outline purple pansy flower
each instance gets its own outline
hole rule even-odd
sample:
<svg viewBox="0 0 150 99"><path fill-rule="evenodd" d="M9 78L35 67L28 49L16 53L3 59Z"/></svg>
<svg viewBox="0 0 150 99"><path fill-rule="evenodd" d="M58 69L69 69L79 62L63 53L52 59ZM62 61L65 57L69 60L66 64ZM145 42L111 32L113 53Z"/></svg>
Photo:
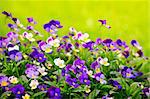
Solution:
<svg viewBox="0 0 150 99"><path fill-rule="evenodd" d="M7 32L7 37L14 42L18 43L19 42L18 38L18 34L17 34L13 32L9 32L8 34Z"/></svg>
<svg viewBox="0 0 150 99"><path fill-rule="evenodd" d="M47 57L46 59L43 53L39 53L37 57L38 62L42 62L41 63L46 61Z"/></svg>
<svg viewBox="0 0 150 99"><path fill-rule="evenodd" d="M133 79L137 77L142 75L144 73L139 72L135 72L133 68L125 66L123 66L120 72L124 78L128 78Z"/></svg>
<svg viewBox="0 0 150 99"><path fill-rule="evenodd" d="M97 38L95 43L98 45L102 43L102 42L101 38Z"/></svg>
<svg viewBox="0 0 150 99"><path fill-rule="evenodd" d="M45 91L46 92L48 86L44 84L40 84L39 86L38 84L38 88L42 91Z"/></svg>
<svg viewBox="0 0 150 99"><path fill-rule="evenodd" d="M21 97L25 92L25 88L20 84L16 85L10 89L17 99L19 98L20 99Z"/></svg>
<svg viewBox="0 0 150 99"><path fill-rule="evenodd" d="M90 80L88 79L88 75L89 74L83 73L79 76L79 80L81 84L91 85L90 84Z"/></svg>
<svg viewBox="0 0 150 99"><path fill-rule="evenodd" d="M8 17L12 17L12 14L8 12L4 11L1 13L5 15Z"/></svg>
<svg viewBox="0 0 150 99"><path fill-rule="evenodd" d="M72 77L68 74L67 76L66 74L66 82L71 86L75 88L79 87L79 85L76 78L70 78Z"/></svg>
<svg viewBox="0 0 150 99"><path fill-rule="evenodd" d="M14 24L9 23L8 26L10 29L17 29L17 26Z"/></svg>
<svg viewBox="0 0 150 99"><path fill-rule="evenodd" d="M98 82L99 80L101 84L106 84L106 80L104 80L105 78L104 74L101 72L100 73L96 73L94 76L94 77Z"/></svg>
<svg viewBox="0 0 150 99"><path fill-rule="evenodd" d="M27 26L27 30L33 30L34 29L33 26Z"/></svg>
<svg viewBox="0 0 150 99"><path fill-rule="evenodd" d="M131 42L132 46L133 46L139 49L140 51L142 48L139 43L135 40L132 40Z"/></svg>
<svg viewBox="0 0 150 99"><path fill-rule="evenodd" d="M10 55L11 56L9 56L11 60L20 61L22 58L22 53L18 51L19 52L17 52L13 50L13 52L12 50Z"/></svg>
<svg viewBox="0 0 150 99"><path fill-rule="evenodd" d="M95 61L91 64L91 68L95 70L95 69L100 67L100 64L96 61Z"/></svg>
<svg viewBox="0 0 150 99"><path fill-rule="evenodd" d="M99 20L97 21L101 22L102 25L106 25L106 20Z"/></svg>
<svg viewBox="0 0 150 99"><path fill-rule="evenodd" d="M37 69L38 69L35 65L27 64L26 66L27 68L25 72L25 75L26 73L27 77L32 78L33 78L33 79L38 77L39 73Z"/></svg>
<svg viewBox="0 0 150 99"><path fill-rule="evenodd" d="M30 17L28 19L27 17L27 21L30 23L35 24L38 22L34 21L35 20L31 17Z"/></svg>
<svg viewBox="0 0 150 99"><path fill-rule="evenodd" d="M83 66L85 63L85 61L78 58L79 59L76 59L73 63L73 65L78 66Z"/></svg>
<svg viewBox="0 0 150 99"><path fill-rule="evenodd" d="M84 46L82 47L89 49L89 50L93 50L93 47L95 43L94 41L90 41L88 42L87 42L81 45Z"/></svg>
<svg viewBox="0 0 150 99"><path fill-rule="evenodd" d="M44 54L37 51L39 50L35 49L37 48L33 49L33 51L30 55L31 57L38 60L38 62L42 62L41 63L46 61L47 58L45 58Z"/></svg>
<svg viewBox="0 0 150 99"><path fill-rule="evenodd" d="M146 87L141 91L145 94L143 95L145 95L149 97L150 95L150 88Z"/></svg>
<svg viewBox="0 0 150 99"><path fill-rule="evenodd" d="M48 23L44 24L44 26L43 26L46 31L52 33L50 34L55 34L57 32L57 28L62 28L64 26L61 26L59 21L55 20L52 20Z"/></svg>
<svg viewBox="0 0 150 99"><path fill-rule="evenodd" d="M0 87L5 87L9 85L11 83L8 81L8 77L6 76L0 76Z"/></svg>
<svg viewBox="0 0 150 99"><path fill-rule="evenodd" d="M118 81L114 80L110 80L109 83L113 85L114 87L118 87L116 88L120 90L122 89L122 87L119 83Z"/></svg>
<svg viewBox="0 0 150 99"><path fill-rule="evenodd" d="M61 99L61 97L60 88L55 87L51 86L48 90L47 93L50 99Z"/></svg>
<svg viewBox="0 0 150 99"><path fill-rule="evenodd" d="M106 20L98 20L98 22L99 22L104 26L109 29L112 27L106 24Z"/></svg>

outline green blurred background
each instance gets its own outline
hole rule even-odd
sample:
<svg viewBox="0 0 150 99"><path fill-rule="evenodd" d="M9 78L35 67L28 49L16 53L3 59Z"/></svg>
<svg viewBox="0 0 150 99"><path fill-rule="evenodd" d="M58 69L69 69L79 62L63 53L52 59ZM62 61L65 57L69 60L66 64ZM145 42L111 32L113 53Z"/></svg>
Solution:
<svg viewBox="0 0 150 99"><path fill-rule="evenodd" d="M29 17L33 17L38 23L36 27L43 35L44 33L44 38L45 40L48 36L48 32L47 34L42 27L44 23L49 22L49 20L54 19L60 20L61 24L65 27L61 29L59 33L60 35L67 34L70 26L74 27L78 30L89 33L92 39L99 37L103 39L107 38L111 38L115 40L119 38L124 40L130 43L131 40L134 39L138 40L141 45L142 46L145 53L145 56L150 56L150 23L149 4L149 0L81 0L28 0L0 0L0 10L1 12L5 10L6 11L11 12L15 17L19 18L22 23L26 23L26 18ZM6 23L8 22L3 15L0 15L0 35L2 35L6 34L9 30ZM109 30L104 28L102 30L100 27L100 23L98 23L97 19L105 19L109 22L107 23L113 27ZM143 69L146 73L150 70L149 65L145 65Z"/></svg>

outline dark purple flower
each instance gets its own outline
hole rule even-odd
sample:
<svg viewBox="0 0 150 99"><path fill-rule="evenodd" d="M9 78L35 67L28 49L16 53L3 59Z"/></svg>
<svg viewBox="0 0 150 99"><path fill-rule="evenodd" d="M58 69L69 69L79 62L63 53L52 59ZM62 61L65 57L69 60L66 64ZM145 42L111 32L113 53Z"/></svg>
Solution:
<svg viewBox="0 0 150 99"><path fill-rule="evenodd" d="M99 22L104 26L109 29L112 27L108 25L106 25L106 20L98 20L98 22Z"/></svg>
<svg viewBox="0 0 150 99"><path fill-rule="evenodd" d="M22 53L20 52L15 52L11 54L9 55L11 56L9 56L11 60L20 61L22 58Z"/></svg>
<svg viewBox="0 0 150 99"><path fill-rule="evenodd" d="M30 55L30 57L31 57L38 60L38 62L45 62L47 58L46 59L43 53L39 53L37 49L33 49L33 51Z"/></svg>
<svg viewBox="0 0 150 99"><path fill-rule="evenodd" d="M34 19L32 17L28 17L30 18L27 18L27 21L30 23L36 24L36 20L35 22Z"/></svg>
<svg viewBox="0 0 150 99"><path fill-rule="evenodd" d="M17 84L19 85L16 85L10 89L15 96L17 98L21 98L21 96L25 93L25 89L21 84Z"/></svg>
<svg viewBox="0 0 150 99"><path fill-rule="evenodd" d="M50 99L61 99L61 97L60 88L55 87L51 86L48 90L47 93Z"/></svg>
<svg viewBox="0 0 150 99"><path fill-rule="evenodd" d="M75 88L79 87L79 85L76 78L71 78L71 76L70 75L66 75L66 82L71 86Z"/></svg>
<svg viewBox="0 0 150 99"><path fill-rule="evenodd" d="M97 45L102 43L102 40L99 38L97 38L95 43L97 44Z"/></svg>
<svg viewBox="0 0 150 99"><path fill-rule="evenodd" d="M111 44L112 42L112 40L110 39L107 39L103 40L103 43L107 46Z"/></svg>
<svg viewBox="0 0 150 99"><path fill-rule="evenodd" d="M130 67L125 66L123 67L122 68L120 72L124 78L128 78L133 79L137 77L142 75L143 73L142 72L138 72L134 71L134 69Z"/></svg>
<svg viewBox="0 0 150 99"><path fill-rule="evenodd" d="M139 49L140 51L142 48L136 40L132 40L131 42L132 46L133 46Z"/></svg>
<svg viewBox="0 0 150 99"><path fill-rule="evenodd" d="M73 63L73 65L78 66L83 66L85 63L85 61L78 58L79 59L76 59Z"/></svg>
<svg viewBox="0 0 150 99"><path fill-rule="evenodd" d="M146 87L141 91L145 94L143 95L145 95L149 97L150 95L150 88Z"/></svg>
<svg viewBox="0 0 150 99"><path fill-rule="evenodd" d="M47 85L43 84L39 84L41 85L38 85L38 88L42 91L46 91L47 89Z"/></svg>
<svg viewBox="0 0 150 99"><path fill-rule="evenodd" d="M70 37L66 35L67 36L63 36L63 39L68 39Z"/></svg>
<svg viewBox="0 0 150 99"><path fill-rule="evenodd" d="M65 71L64 67L61 72L62 76L65 76L66 69Z"/></svg>
<svg viewBox="0 0 150 99"><path fill-rule="evenodd" d="M82 47L89 49L89 50L93 50L93 47L95 43L94 41L90 41L81 45L84 46Z"/></svg>
<svg viewBox="0 0 150 99"><path fill-rule="evenodd" d="M33 78L37 78L39 74L38 69L35 65L27 64L26 66L27 68L25 72L25 74L28 76L26 77Z"/></svg>
<svg viewBox="0 0 150 99"><path fill-rule="evenodd" d="M37 55L37 58L38 62L42 62L41 63L46 61L47 58L45 58L44 54L40 53Z"/></svg>
<svg viewBox="0 0 150 99"><path fill-rule="evenodd" d="M18 27L14 24L9 23L8 26L10 29L14 29Z"/></svg>
<svg viewBox="0 0 150 99"><path fill-rule="evenodd" d="M118 46L122 46L123 42L119 39L117 39L116 42Z"/></svg>
<svg viewBox="0 0 150 99"><path fill-rule="evenodd" d="M129 57L129 51L125 51L122 53L126 59L127 58Z"/></svg>
<svg viewBox="0 0 150 99"><path fill-rule="evenodd" d="M16 18L12 18L12 20L16 23L20 20Z"/></svg>
<svg viewBox="0 0 150 99"><path fill-rule="evenodd" d="M8 17L12 17L12 14L8 12L4 11L1 13L5 15Z"/></svg>
<svg viewBox="0 0 150 99"><path fill-rule="evenodd" d="M99 20L97 21L101 22L102 25L106 25L106 20Z"/></svg>
<svg viewBox="0 0 150 99"><path fill-rule="evenodd" d="M80 78L78 78L81 84L91 85L90 84L90 80L88 78L88 74L84 73L83 73L78 77Z"/></svg>
<svg viewBox="0 0 150 99"><path fill-rule="evenodd" d="M100 64L96 61L95 61L91 64L91 68L95 70L95 69L100 67Z"/></svg>
<svg viewBox="0 0 150 99"><path fill-rule="evenodd" d="M143 54L142 50L138 50L137 53L139 56L140 57L144 56L143 55Z"/></svg>
<svg viewBox="0 0 150 99"><path fill-rule="evenodd" d="M113 99L110 94L103 96L102 99Z"/></svg>
<svg viewBox="0 0 150 99"><path fill-rule="evenodd" d="M62 28L64 26L61 26L59 21L55 20L52 20L48 23L44 24L44 26L43 26L46 31L52 33L53 34L57 32L57 28Z"/></svg>
<svg viewBox="0 0 150 99"><path fill-rule="evenodd" d="M33 30L34 29L33 26L27 26L27 30Z"/></svg>
<svg viewBox="0 0 150 99"><path fill-rule="evenodd" d="M120 90L122 89L122 87L119 83L118 81L114 80L110 80L109 83L113 85L114 87L118 87L116 88Z"/></svg>

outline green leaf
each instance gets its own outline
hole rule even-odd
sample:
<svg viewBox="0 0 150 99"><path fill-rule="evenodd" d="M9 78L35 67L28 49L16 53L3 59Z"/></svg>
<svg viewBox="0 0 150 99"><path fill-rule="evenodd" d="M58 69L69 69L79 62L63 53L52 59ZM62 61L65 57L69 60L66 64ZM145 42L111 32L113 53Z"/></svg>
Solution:
<svg viewBox="0 0 150 99"><path fill-rule="evenodd" d="M11 94L11 91L7 91L5 92L1 95L0 99L4 99L4 97L6 97Z"/></svg>
<svg viewBox="0 0 150 99"><path fill-rule="evenodd" d="M94 89L89 95L87 99L95 99L95 97L99 94L100 90Z"/></svg>
<svg viewBox="0 0 150 99"><path fill-rule="evenodd" d="M136 91L138 87L137 82L135 82L130 85L130 89L128 93L131 94Z"/></svg>
<svg viewBox="0 0 150 99"><path fill-rule="evenodd" d="M36 93L33 95L33 98L38 96L41 95L45 94L45 92L43 91Z"/></svg>
<svg viewBox="0 0 150 99"><path fill-rule="evenodd" d="M79 88L73 89L72 93L73 92L80 92L85 91L85 89L81 87Z"/></svg>
<svg viewBox="0 0 150 99"><path fill-rule="evenodd" d="M45 81L43 82L51 86L56 86L58 85L54 82L51 82Z"/></svg>

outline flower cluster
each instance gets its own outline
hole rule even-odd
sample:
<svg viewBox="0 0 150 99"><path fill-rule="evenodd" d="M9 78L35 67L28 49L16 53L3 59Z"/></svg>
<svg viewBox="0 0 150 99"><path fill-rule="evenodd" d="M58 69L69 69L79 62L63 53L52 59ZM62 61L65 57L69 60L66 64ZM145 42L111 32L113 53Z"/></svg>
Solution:
<svg viewBox="0 0 150 99"><path fill-rule="evenodd" d="M105 39L97 38L95 41L91 39L87 33L83 33L71 27L69 33L62 37L56 32L63 27L58 20L53 20L43 25L43 29L50 34L46 41L38 38L42 37L41 33L33 26L38 23L31 17L27 18L27 26L23 25L18 18L16 18L10 13L5 11L1 13L11 20L8 24L9 29L10 27L10 32L8 32L6 36L1 36L0 39L0 98L4 99L8 98L13 99L54 99L95 99L99 98L106 99L111 99L115 98L120 99L134 98L132 99L141 98L149 98L150 94L149 80L148 76L150 75L141 72L141 68L143 64L146 64L149 60L144 54L142 48L139 43L135 40L131 40L131 45L129 45L124 41L120 39L115 40L109 39L111 38ZM111 27L107 24L106 20L98 20L101 24L101 26L110 29Z"/></svg>

